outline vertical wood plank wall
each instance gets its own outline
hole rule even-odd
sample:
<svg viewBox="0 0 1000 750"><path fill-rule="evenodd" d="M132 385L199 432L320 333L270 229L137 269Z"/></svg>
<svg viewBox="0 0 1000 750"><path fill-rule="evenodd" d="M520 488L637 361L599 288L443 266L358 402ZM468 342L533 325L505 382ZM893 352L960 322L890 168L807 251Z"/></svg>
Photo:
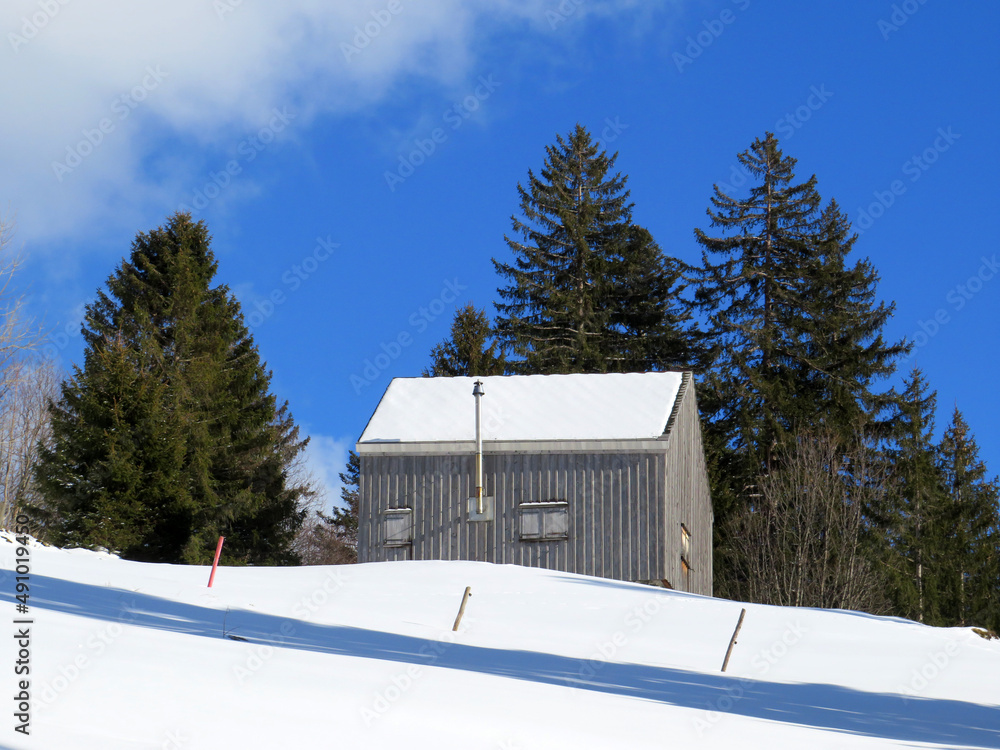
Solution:
<svg viewBox="0 0 1000 750"><path fill-rule="evenodd" d="M675 588L708 595L713 594L713 515L695 394L691 387L685 391L669 440L666 453L666 470L669 498L666 528L667 546L670 551L667 562L668 578ZM687 582L681 566L681 523L690 531L691 570L687 574Z"/></svg>
<svg viewBox="0 0 1000 750"><path fill-rule="evenodd" d="M667 579L676 588L704 594L712 594L712 516L693 389L687 389L663 452L607 453L488 453L483 457L486 494L495 497L495 521L475 523L465 522L467 500L472 494L473 455L395 455L361 454L359 556L361 562L414 559L472 560L525 565L629 581ZM569 539L556 541L520 542L518 508L520 503L563 499L569 502ZM413 508L414 532L412 546L387 548L381 539L383 510L399 507ZM684 582L680 566L681 522L691 531L692 570Z"/></svg>

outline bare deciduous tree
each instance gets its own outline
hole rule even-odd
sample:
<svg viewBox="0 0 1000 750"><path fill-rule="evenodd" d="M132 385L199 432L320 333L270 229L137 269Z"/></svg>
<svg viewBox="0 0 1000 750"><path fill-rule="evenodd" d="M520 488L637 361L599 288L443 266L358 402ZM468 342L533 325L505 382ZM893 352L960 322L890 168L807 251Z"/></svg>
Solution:
<svg viewBox="0 0 1000 750"><path fill-rule="evenodd" d="M726 530L735 571L733 590L727 593L746 601L778 605L852 609L881 614L889 611L884 582L873 561L866 509L880 506L888 487L887 467L870 448L858 447L845 452L831 436L802 435L779 458L780 469L758 480L759 495L748 509L732 519Z"/></svg>
<svg viewBox="0 0 1000 750"><path fill-rule="evenodd" d="M35 348L41 339L40 330L27 316L25 311L26 305L25 296L14 291L13 280L21 264L21 259L11 248L14 228L11 222L0 217L0 376L6 374L12 363L25 353ZM7 386L6 378L1 378L0 383L0 399L4 396Z"/></svg>
<svg viewBox="0 0 1000 750"><path fill-rule="evenodd" d="M314 516L306 520L296 540L295 549L304 565L329 565L352 564L357 562L357 551L343 540L337 529L321 516Z"/></svg>
<svg viewBox="0 0 1000 750"><path fill-rule="evenodd" d="M40 329L25 315L25 296L15 292L12 283L20 264L20 258L11 249L13 224L0 218L0 527L10 528L14 518L23 507L36 501L33 479L33 469L40 441L47 439L49 433L48 400L56 394L58 379L53 364L38 357L34 351L41 339Z"/></svg>
<svg viewBox="0 0 1000 750"><path fill-rule="evenodd" d="M328 490L309 469L304 455L299 455L292 468L293 475L297 484L307 488L300 506L307 514L293 544L293 549L303 565L330 565L349 564L357 562L357 551L344 538L343 529L332 524L331 519L324 511L329 505Z"/></svg>
<svg viewBox="0 0 1000 750"><path fill-rule="evenodd" d="M42 504L33 482L33 471L38 455L39 446L52 438L47 403L58 396L58 375L52 363L47 360L26 357L8 362L0 375L5 390L0 401L0 528L11 528L15 516L28 505L38 509Z"/></svg>
<svg viewBox="0 0 1000 750"><path fill-rule="evenodd" d="M332 514L323 511L330 506L326 491L316 492L313 496L314 503L309 509L309 514L296 540L296 549L303 563L307 565L327 565L352 564L357 562L358 528L358 492L360 465L358 455L351 450L345 471L340 473L342 506L333 508ZM318 484L312 479L312 487Z"/></svg>

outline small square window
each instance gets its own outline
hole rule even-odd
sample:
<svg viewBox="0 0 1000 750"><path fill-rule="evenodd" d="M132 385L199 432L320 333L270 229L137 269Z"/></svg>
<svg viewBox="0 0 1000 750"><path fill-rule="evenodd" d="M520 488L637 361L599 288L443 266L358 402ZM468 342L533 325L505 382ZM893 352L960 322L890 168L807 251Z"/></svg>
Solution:
<svg viewBox="0 0 1000 750"><path fill-rule="evenodd" d="M569 523L568 503L564 501L549 501L538 503L527 503L519 505L520 525L520 540L525 541L536 541L568 539Z"/></svg>
<svg viewBox="0 0 1000 750"><path fill-rule="evenodd" d="M383 521L385 546L405 546L413 542L413 513L410 507L385 510Z"/></svg>

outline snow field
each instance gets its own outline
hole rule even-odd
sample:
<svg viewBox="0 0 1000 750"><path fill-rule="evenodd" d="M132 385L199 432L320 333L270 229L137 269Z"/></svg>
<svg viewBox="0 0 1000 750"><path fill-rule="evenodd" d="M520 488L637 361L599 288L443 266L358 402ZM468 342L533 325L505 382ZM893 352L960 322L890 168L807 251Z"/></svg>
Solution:
<svg viewBox="0 0 1000 750"><path fill-rule="evenodd" d="M351 746L504 750L535 748L769 748L1000 747L1000 642L983 640L969 629L935 629L902 620L853 613L750 605L553 571L465 562L407 562L319 568L221 568L208 590L208 568L132 563L104 554L35 546L31 546L31 735L14 733L13 708L0 728L0 746L7 748L317 748ZM13 538L0 534L0 605L15 619ZM742 607L748 612L726 674L719 670ZM451 631L465 585L473 591L458 633ZM11 666L18 650L8 635L0 659ZM6 667L9 692L17 687L10 667Z"/></svg>

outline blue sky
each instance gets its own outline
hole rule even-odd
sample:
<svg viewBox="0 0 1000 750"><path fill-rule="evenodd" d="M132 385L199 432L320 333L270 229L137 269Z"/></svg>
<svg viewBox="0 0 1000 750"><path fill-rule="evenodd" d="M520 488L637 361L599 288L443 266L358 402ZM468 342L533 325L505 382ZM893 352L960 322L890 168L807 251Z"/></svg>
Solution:
<svg viewBox="0 0 1000 750"><path fill-rule="evenodd" d="M995 3L879 2L548 0L393 0L366 2L191 0L136 5L123 0L7 2L1 29L0 208L15 219L25 266L18 280L48 332L47 349L65 368L81 360L80 311L126 253L133 237L185 206L210 224L221 278L242 301L276 389L314 440L311 464L330 486L391 377L419 375L433 346L446 336L455 310L467 301L491 308L498 282L489 259L508 257L503 237L517 208L516 184L542 165L545 147L580 122L619 154L618 168L629 176L635 215L669 254L692 262L699 256L692 229L704 227L713 182L739 187L736 154L771 129L804 178L815 173L823 199L836 198L863 232L855 248L881 272L880 296L898 306L886 334L918 343L914 358L939 394L939 429L957 403L971 424L993 474L1000 470L1000 400L995 383L1000 307L1000 254L993 220L1000 170L997 39L1000 9Z"/></svg>

